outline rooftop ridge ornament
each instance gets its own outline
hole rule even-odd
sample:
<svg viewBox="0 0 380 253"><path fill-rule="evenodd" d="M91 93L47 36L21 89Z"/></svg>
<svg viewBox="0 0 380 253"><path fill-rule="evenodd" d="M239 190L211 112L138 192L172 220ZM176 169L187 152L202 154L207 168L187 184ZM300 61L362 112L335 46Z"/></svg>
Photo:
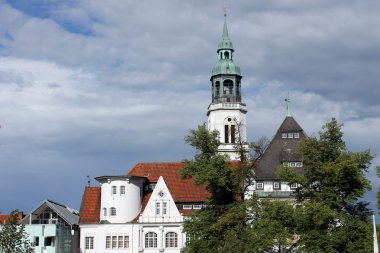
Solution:
<svg viewBox="0 0 380 253"><path fill-rule="evenodd" d="M223 7L222 8L222 9L224 13L224 17L226 18L227 16L227 12L228 8L225 3Z"/></svg>
<svg viewBox="0 0 380 253"><path fill-rule="evenodd" d="M291 108L290 100L290 96L289 91L286 100L285 98L286 106L287 113L286 116L288 117L292 117Z"/></svg>

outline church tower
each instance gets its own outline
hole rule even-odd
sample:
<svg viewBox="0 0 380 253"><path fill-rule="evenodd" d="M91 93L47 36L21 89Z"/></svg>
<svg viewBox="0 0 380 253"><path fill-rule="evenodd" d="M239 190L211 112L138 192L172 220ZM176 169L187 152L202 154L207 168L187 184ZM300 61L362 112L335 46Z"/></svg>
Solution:
<svg viewBox="0 0 380 253"><path fill-rule="evenodd" d="M212 100L209 106L207 114L208 118L208 131L218 130L221 144L219 148L220 153L227 154L231 160L239 159L238 155L235 150L236 144L240 137L242 141L246 142L246 105L241 102L241 81L242 77L239 66L233 62L233 54L234 52L233 45L229 37L227 27L226 14L224 14L224 23L222 37L219 43L217 52L218 56L218 61L212 70L211 80Z"/></svg>

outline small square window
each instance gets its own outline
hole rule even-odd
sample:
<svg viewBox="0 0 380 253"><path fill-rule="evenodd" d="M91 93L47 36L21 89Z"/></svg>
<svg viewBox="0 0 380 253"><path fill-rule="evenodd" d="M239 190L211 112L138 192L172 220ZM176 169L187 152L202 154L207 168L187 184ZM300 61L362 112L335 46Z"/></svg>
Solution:
<svg viewBox="0 0 380 253"><path fill-rule="evenodd" d="M295 132L294 134L294 138L300 138L300 136L299 132Z"/></svg>
<svg viewBox="0 0 380 253"><path fill-rule="evenodd" d="M282 133L282 138L287 138L287 133Z"/></svg>
<svg viewBox="0 0 380 253"><path fill-rule="evenodd" d="M264 183L262 182L257 182L256 185L256 189L261 190L265 189L264 188Z"/></svg>
<svg viewBox="0 0 380 253"><path fill-rule="evenodd" d="M290 185L291 190L292 189L296 189L298 185L296 184L298 183L294 183Z"/></svg>
<svg viewBox="0 0 380 253"><path fill-rule="evenodd" d="M202 205L200 204L195 204L194 206L193 204L193 209L201 209L202 207Z"/></svg>
<svg viewBox="0 0 380 253"><path fill-rule="evenodd" d="M53 236L49 236L45 238L45 246L50 246L54 247L55 243L55 237Z"/></svg>
<svg viewBox="0 0 380 253"><path fill-rule="evenodd" d="M281 187L280 182L273 182L273 188L274 190L278 190L282 188Z"/></svg>
<svg viewBox="0 0 380 253"><path fill-rule="evenodd" d="M296 162L296 167L302 167L303 163L302 165L302 162Z"/></svg>
<svg viewBox="0 0 380 253"><path fill-rule="evenodd" d="M288 137L287 135L288 138L293 138L293 133L288 133Z"/></svg>

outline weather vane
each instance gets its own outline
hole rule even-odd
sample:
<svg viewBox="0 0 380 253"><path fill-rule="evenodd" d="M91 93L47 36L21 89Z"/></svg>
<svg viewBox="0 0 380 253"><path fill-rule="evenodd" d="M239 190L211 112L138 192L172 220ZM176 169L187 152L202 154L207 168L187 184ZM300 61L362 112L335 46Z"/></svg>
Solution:
<svg viewBox="0 0 380 253"><path fill-rule="evenodd" d="M225 3L223 7L222 8L222 9L224 13L224 17L228 16L227 15L227 12L228 8L226 4Z"/></svg>
<svg viewBox="0 0 380 253"><path fill-rule="evenodd" d="M291 116L290 100L290 96L289 91L286 100L285 98L287 112L287 116Z"/></svg>

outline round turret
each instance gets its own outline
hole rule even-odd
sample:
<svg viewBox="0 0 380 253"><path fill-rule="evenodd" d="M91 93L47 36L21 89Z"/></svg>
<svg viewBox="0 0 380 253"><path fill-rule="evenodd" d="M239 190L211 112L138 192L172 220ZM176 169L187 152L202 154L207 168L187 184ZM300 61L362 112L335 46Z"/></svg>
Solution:
<svg viewBox="0 0 380 253"><path fill-rule="evenodd" d="M126 176L102 176L95 179L101 183L101 200L100 221L107 221L111 223L123 223L132 221L138 215L139 211L140 213L143 188L143 184L146 179L142 177Z"/></svg>

